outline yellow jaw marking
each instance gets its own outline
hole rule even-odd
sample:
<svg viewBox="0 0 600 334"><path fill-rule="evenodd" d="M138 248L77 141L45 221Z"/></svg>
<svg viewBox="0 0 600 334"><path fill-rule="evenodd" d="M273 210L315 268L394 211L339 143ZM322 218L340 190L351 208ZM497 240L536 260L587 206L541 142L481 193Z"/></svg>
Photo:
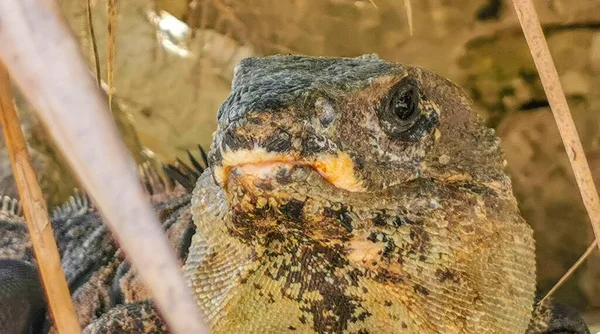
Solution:
<svg viewBox="0 0 600 334"><path fill-rule="evenodd" d="M285 153L269 152L262 148L258 148L250 150L245 149L232 152L224 152L221 166L215 168L214 173L217 182L222 185L226 184L228 176L233 168L250 165L256 166L252 170L257 173L259 168L271 168L273 164L284 164L309 166L313 168L329 182L338 188L353 192L361 192L365 190L361 181L357 179L354 173L354 163L348 154L343 152L336 155L330 154L317 155L309 160L303 160L295 153Z"/></svg>

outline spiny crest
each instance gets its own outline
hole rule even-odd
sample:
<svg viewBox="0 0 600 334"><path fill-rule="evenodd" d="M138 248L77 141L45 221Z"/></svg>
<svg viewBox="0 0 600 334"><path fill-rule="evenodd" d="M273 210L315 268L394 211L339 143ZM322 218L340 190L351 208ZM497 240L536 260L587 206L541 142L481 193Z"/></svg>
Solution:
<svg viewBox="0 0 600 334"><path fill-rule="evenodd" d="M164 194L168 194L174 191L179 185L184 188L186 192L191 193L195 186L196 182L200 175L208 165L206 151L198 144L199 152L203 165L194 157L190 151L187 151L188 158L191 165L177 158L174 164L163 164L161 173L151 162L146 162L138 166L138 173L142 183L147 193L151 196Z"/></svg>
<svg viewBox="0 0 600 334"><path fill-rule="evenodd" d="M190 168L178 159L177 160L176 165L164 165L163 163L162 171L158 168L157 168L155 163L151 161L147 161L139 165L138 166L138 176L148 196L152 197L164 195L170 195L177 191L178 189L181 190L180 185L187 184L189 178L193 178L193 175L188 175ZM183 164L185 167L178 167Z"/></svg>
<svg viewBox="0 0 600 334"><path fill-rule="evenodd" d="M144 162L138 166L138 174L143 186L145 190L149 196L164 194L170 193L174 185L172 182L160 174L160 172L153 166L151 162Z"/></svg>
<svg viewBox="0 0 600 334"><path fill-rule="evenodd" d="M208 167L208 160L207 155L203 148L198 144L198 148L203 165L192 155L190 151L187 151L188 157L192 166L190 166L178 158L174 164L168 164L163 166L163 171L170 182L180 184L187 192L192 193L198 179L204 170L204 169Z"/></svg>
<svg viewBox="0 0 600 334"><path fill-rule="evenodd" d="M74 189L74 194L63 204L57 207L54 211L52 215L52 220L62 219L66 219L85 214L94 210L93 206L89 197L85 192L82 192L77 189Z"/></svg>
<svg viewBox="0 0 600 334"><path fill-rule="evenodd" d="M12 198L8 196L0 196L1 205L0 208L0 217L7 217L5 218L14 217L22 217L22 206L19 200Z"/></svg>
<svg viewBox="0 0 600 334"><path fill-rule="evenodd" d="M163 165L164 175L159 172L151 163L147 162L138 166L138 171L140 179L147 193L151 196L171 193L179 183L186 191L191 193L195 185L198 178L205 168L188 150L188 157L192 166L192 168L178 158L174 164ZM90 198L85 192L75 189L73 195L63 204L59 206L52 212L52 220L73 218L95 210L93 206ZM2 206L0 210L0 214L20 215L21 207L18 201L5 196L2 200ZM207 166L207 157L205 152L201 146L198 146L201 158L205 166Z"/></svg>

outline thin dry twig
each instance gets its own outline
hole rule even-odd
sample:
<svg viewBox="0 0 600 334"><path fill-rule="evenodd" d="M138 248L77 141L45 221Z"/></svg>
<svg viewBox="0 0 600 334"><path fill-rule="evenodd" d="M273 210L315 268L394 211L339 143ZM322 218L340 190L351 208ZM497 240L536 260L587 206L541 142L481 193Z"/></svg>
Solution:
<svg viewBox="0 0 600 334"><path fill-rule="evenodd" d="M539 304L543 304L543 302L549 298L556 290L566 282L569 277L582 265L592 252L594 250L598 247L598 241L594 239L594 242L589 246L585 252L569 269L559 280L547 293L540 301Z"/></svg>
<svg viewBox="0 0 600 334"><path fill-rule="evenodd" d="M98 90L101 86L101 71L99 61L99 56L96 38L94 29L93 25L91 5L91 0L86 0L86 12L88 27L88 33L90 34L91 44L91 50L92 52L96 79Z"/></svg>
<svg viewBox="0 0 600 334"><path fill-rule="evenodd" d="M188 5L189 9L185 19L186 24L190 27L191 32L191 36L192 40L195 37L197 24L198 24L198 13L200 10L199 0L191 0ZM208 1L203 1L203 6L209 3L208 2Z"/></svg>
<svg viewBox="0 0 600 334"><path fill-rule="evenodd" d="M404 6L407 18L409 30L410 35L412 36L414 31L413 28L413 13L412 9L411 0L404 0Z"/></svg>
<svg viewBox="0 0 600 334"><path fill-rule="evenodd" d="M0 1L0 46L0 58L6 65L12 77L37 110L41 119L52 137L64 154L81 183L90 194L122 248L152 294L155 303L173 333L209 333L208 328L204 325L192 294L183 277L179 263L164 234L161 224L147 201L147 197L137 177L135 165L120 137L117 129L79 51L79 47L53 0L21 0L17 1Z"/></svg>
<svg viewBox="0 0 600 334"><path fill-rule="evenodd" d="M114 80L113 82L114 74L114 62L116 54L116 38L117 34L116 30L117 26L117 12L118 0L108 0L107 5L108 18L107 23L107 32L108 30L107 39L107 75L108 97L108 106L112 113L112 103Z"/></svg>
<svg viewBox="0 0 600 334"><path fill-rule="evenodd" d="M590 219L596 240L600 240L600 201L585 154L576 129L559 77L542 30L540 22L532 0L512 0L527 42L530 49L544 89L550 105L575 176L583 201Z"/></svg>
<svg viewBox="0 0 600 334"><path fill-rule="evenodd" d="M224 19L226 19L236 32L240 36L241 40L246 40L247 38L248 29L247 28L240 18L238 18L232 9L219 0L211 0L211 3L216 10L222 15Z"/></svg>
<svg viewBox="0 0 600 334"><path fill-rule="evenodd" d="M25 139L21 131L19 119L15 109L8 74L5 67L0 62L0 123L2 127L12 166L14 176L23 207L29 233L51 313L59 333L80 333L81 329L72 303L69 289L61 265L60 257L47 211L47 207L27 150Z"/></svg>
<svg viewBox="0 0 600 334"><path fill-rule="evenodd" d="M206 33L205 29L208 22L208 13L209 1L206 0L202 2L201 8L196 7L194 12L197 14L198 11L201 11L199 26L199 30L201 33L199 37L200 47L199 53L194 68L195 73L191 76L196 78L193 83L196 88L194 92L194 97L195 101L199 101L201 89L202 80L204 75L204 63L206 41L205 37ZM195 27L191 29L192 31L194 36L197 30Z"/></svg>
<svg viewBox="0 0 600 334"><path fill-rule="evenodd" d="M513 0L519 19L550 105L574 173L585 206L591 221L596 240L600 240L600 202L588 163L573 120L560 80L546 41L534 6L531 0Z"/></svg>

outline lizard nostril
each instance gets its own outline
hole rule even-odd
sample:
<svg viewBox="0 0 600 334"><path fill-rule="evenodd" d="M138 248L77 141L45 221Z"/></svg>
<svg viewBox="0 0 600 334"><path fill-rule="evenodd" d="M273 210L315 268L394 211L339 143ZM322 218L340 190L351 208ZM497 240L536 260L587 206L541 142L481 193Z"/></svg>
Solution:
<svg viewBox="0 0 600 334"><path fill-rule="evenodd" d="M332 124L335 118L335 110L332 104L326 99L320 96L315 103L315 107L316 113L320 123L323 127L327 127Z"/></svg>
<svg viewBox="0 0 600 334"><path fill-rule="evenodd" d="M292 150L292 143L290 134L284 131L279 129L274 132L274 134L269 137L265 140L265 144L264 146L267 151L272 152L288 152Z"/></svg>
<svg viewBox="0 0 600 334"><path fill-rule="evenodd" d="M322 136L318 135L313 135L306 138L302 141L302 153L304 156L308 156L323 152L329 149L330 144L327 139Z"/></svg>
<svg viewBox="0 0 600 334"><path fill-rule="evenodd" d="M222 141L222 147L228 150L252 149L252 145L251 142L248 138L238 131L237 127L231 127L226 130L223 136Z"/></svg>

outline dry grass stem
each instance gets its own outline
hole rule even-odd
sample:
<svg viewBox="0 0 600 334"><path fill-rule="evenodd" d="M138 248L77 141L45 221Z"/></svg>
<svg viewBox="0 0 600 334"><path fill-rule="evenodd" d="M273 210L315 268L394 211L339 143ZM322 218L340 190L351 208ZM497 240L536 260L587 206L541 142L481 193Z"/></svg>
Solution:
<svg viewBox="0 0 600 334"><path fill-rule="evenodd" d="M101 86L101 71L99 61L99 56L96 39L95 33L93 25L91 6L91 0L86 0L86 12L88 27L88 32L90 36L91 42L91 50L93 57L94 67L98 90Z"/></svg>
<svg viewBox="0 0 600 334"><path fill-rule="evenodd" d="M404 0L404 6L407 18L409 30L410 35L412 36L414 31L413 28L413 14L412 9L411 0Z"/></svg>
<svg viewBox="0 0 600 334"><path fill-rule="evenodd" d="M246 34L248 30L245 25L235 14L231 8L219 0L210 0L215 9L221 14L224 19L226 19L236 32L241 35L242 39L246 39Z"/></svg>
<svg viewBox="0 0 600 334"><path fill-rule="evenodd" d="M135 164L122 141L113 120L80 52L79 46L69 30L54 0L21 0L17 1L0 1L0 46L0 58L6 65L12 77L39 113L39 117L85 188L90 194L112 232L140 276L153 295L153 299L172 333L209 333L208 328L204 325L192 293L184 280L179 263L137 177Z"/></svg>
<svg viewBox="0 0 600 334"><path fill-rule="evenodd" d="M107 5L108 18L107 23L107 73L108 99L108 106L112 113L112 101L114 81L113 82L114 74L114 64L116 52L116 40L117 32L116 34L117 24L117 12L118 0L108 0Z"/></svg>
<svg viewBox="0 0 600 334"><path fill-rule="evenodd" d="M513 0L514 5L526 39L532 55L561 136L577 182L581 195L592 225L596 240L600 240L600 200L593 181L591 172L581 143L562 87L536 12L532 0Z"/></svg>
<svg viewBox="0 0 600 334"><path fill-rule="evenodd" d="M598 243L595 239L594 242L590 245L582 256L577 260L575 264L570 267L569 269L559 280L548 292L538 304L541 304L553 294L569 278L585 261L589 256L592 252L594 250L598 247Z"/></svg>
<svg viewBox="0 0 600 334"><path fill-rule="evenodd" d="M49 218L45 201L29 156L24 136L21 131L19 119L13 104L13 98L8 74L5 67L0 62L0 123L2 127L12 166L14 176L23 207L29 233L51 313L59 333L80 333L81 329L73 307L69 290L61 265L60 257Z"/></svg>
<svg viewBox="0 0 600 334"><path fill-rule="evenodd" d="M195 6L195 15L201 10L201 14L199 20L199 32L200 30L199 41L201 46L200 48L198 57L196 61L195 68L195 72L193 76L196 79L193 82L196 88L194 93L194 97L195 101L199 101L201 90L201 86L204 73L203 74L204 67L205 61L204 63L206 41L205 38L205 31L208 21L208 13L209 1L205 0L202 3L201 8L197 7L197 3L193 5ZM194 36L197 29L193 28L192 27L192 29Z"/></svg>
<svg viewBox="0 0 600 334"><path fill-rule="evenodd" d="M188 12L185 19L186 24L187 24L191 31L191 37L194 38L196 33L196 29L195 29L198 23L198 13L200 9L199 2L199 0L191 0L188 6L189 8ZM204 0L206 1L202 1L203 5L207 4L208 1Z"/></svg>
<svg viewBox="0 0 600 334"><path fill-rule="evenodd" d="M600 240L600 201L584 151L580 140L555 66L536 11L533 2L529 0L512 0L516 11L547 97L550 105L571 165L585 206L591 222L595 237L595 241L584 254L567 272L542 300L547 299L579 266L598 244L597 240Z"/></svg>

